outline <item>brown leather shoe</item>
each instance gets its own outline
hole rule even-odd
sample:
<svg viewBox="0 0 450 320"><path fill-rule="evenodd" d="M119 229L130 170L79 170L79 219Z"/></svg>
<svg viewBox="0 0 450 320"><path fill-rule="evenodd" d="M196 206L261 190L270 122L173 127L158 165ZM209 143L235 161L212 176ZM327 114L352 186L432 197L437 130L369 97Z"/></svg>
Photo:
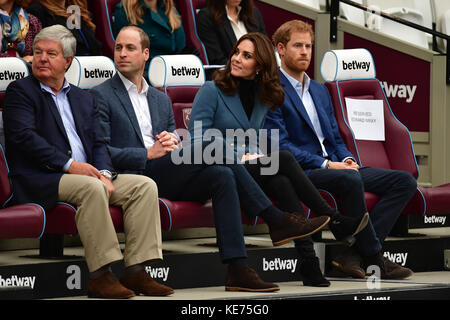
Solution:
<svg viewBox="0 0 450 320"><path fill-rule="evenodd" d="M130 298L135 296L134 292L124 287L114 276L111 271L107 271L97 279L89 280L88 287L88 297L93 298L119 299L125 299Z"/></svg>
<svg viewBox="0 0 450 320"><path fill-rule="evenodd" d="M119 281L127 288L133 290L137 294L142 294L148 296L165 296L170 295L174 293L173 289L157 282L148 275L144 270L140 270L130 275L123 275Z"/></svg>
<svg viewBox="0 0 450 320"><path fill-rule="evenodd" d="M229 265L228 268L225 289L227 291L235 291L258 292L271 292L279 290L279 286L275 284L271 283L265 282L259 277L255 270L247 266L235 266Z"/></svg>
<svg viewBox="0 0 450 320"><path fill-rule="evenodd" d="M365 271L361 266L361 261L362 259L359 254L352 250L348 250L336 257L332 260L332 264L344 273L354 278L360 279L364 279L366 275Z"/></svg>
<svg viewBox="0 0 450 320"><path fill-rule="evenodd" d="M307 237L319 231L327 225L330 220L329 216L320 216L315 218L307 219L301 215L298 215L290 213L285 213L283 218L269 224L268 222L270 236L272 240L274 246L280 246L285 244L293 240L302 238Z"/></svg>

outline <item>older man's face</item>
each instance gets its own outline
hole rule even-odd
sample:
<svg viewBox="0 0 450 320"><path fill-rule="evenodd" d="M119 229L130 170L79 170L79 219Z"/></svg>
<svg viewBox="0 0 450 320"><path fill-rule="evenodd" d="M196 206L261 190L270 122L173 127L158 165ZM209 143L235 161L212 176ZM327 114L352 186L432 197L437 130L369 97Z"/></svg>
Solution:
<svg viewBox="0 0 450 320"><path fill-rule="evenodd" d="M64 80L66 70L71 65L72 57L65 59L60 41L46 40L42 40L35 43L34 56L32 67L33 73L36 78L43 83L50 86L55 82L60 82Z"/></svg>

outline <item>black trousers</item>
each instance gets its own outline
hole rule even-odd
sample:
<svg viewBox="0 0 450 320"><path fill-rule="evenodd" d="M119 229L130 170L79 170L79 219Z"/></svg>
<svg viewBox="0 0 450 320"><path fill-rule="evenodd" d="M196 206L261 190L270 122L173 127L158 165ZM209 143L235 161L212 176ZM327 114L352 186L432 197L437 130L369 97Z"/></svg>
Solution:
<svg viewBox="0 0 450 320"><path fill-rule="evenodd" d="M302 202L318 215L326 215L330 216L335 214L336 210L329 206L312 183L292 154L288 151L281 151L268 155L273 159L278 157L279 164L279 168L277 173L273 175L265 175L261 174L261 168L268 166L265 161L256 160L256 163L246 162L245 166L251 175L264 191L276 204L280 210L287 212L305 215L301 202ZM315 256L312 239L308 237L304 239L296 240L295 245L301 256L305 258Z"/></svg>

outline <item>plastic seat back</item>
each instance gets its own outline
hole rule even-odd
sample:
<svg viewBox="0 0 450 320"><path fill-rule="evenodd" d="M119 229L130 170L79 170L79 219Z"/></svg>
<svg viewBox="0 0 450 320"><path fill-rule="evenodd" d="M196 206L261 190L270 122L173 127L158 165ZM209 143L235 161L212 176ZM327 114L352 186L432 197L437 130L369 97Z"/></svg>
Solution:
<svg viewBox="0 0 450 320"><path fill-rule="evenodd" d="M102 44L102 50L103 54L113 59L114 45L115 39L113 35L113 19L114 9L116 5L121 1L119 0L97 0L95 1L89 1L89 9L92 13L93 19L96 25L96 36Z"/></svg>
<svg viewBox="0 0 450 320"><path fill-rule="evenodd" d="M200 57L204 65L208 65L209 64L205 48L202 42L199 38L197 33L196 20L197 12L202 8L206 7L208 1L204 0L177 0L176 3L177 8L181 16L186 38L186 44L197 49L200 53Z"/></svg>

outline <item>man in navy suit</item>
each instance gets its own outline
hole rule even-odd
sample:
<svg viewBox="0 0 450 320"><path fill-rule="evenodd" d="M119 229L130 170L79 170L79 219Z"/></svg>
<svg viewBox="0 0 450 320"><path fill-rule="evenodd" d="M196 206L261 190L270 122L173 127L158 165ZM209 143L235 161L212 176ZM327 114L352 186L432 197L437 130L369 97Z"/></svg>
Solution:
<svg viewBox="0 0 450 320"><path fill-rule="evenodd" d="M171 152L181 146L174 132L175 127L170 99L166 95L154 88L149 87L143 77L145 63L149 56L149 40L147 34L137 27L130 26L122 28L116 39L114 57L115 64L118 71L115 77L90 90L95 96L100 109L101 123L111 155L114 168L119 172L131 172L145 175L152 178L157 183L159 196L176 201L204 201L212 199L218 246L222 261L228 265L226 290L261 291L275 291L280 289L276 284L264 282L246 263L246 251L242 228L241 207L250 216L260 215L269 220L273 215L284 214L273 205L249 174L243 165L235 164L228 165L183 164L175 165L171 159ZM280 223L282 238L301 237L317 229L310 220L304 225L297 221L289 225ZM182 151L189 146L183 146Z"/></svg>
<svg viewBox="0 0 450 320"><path fill-rule="evenodd" d="M367 211L364 196L364 191L372 192L380 196L380 200L371 212L371 224L356 236L356 250L351 249L345 254L335 259L332 263L345 272L355 277L365 278L365 271L360 266L379 265L382 279L404 279L412 276L412 271L391 262L382 256L382 243L389 233L403 209L415 192L417 184L414 178L406 172L358 166L353 155L348 151L340 135L334 115L330 96L325 86L309 78L305 71L310 65L314 35L311 25L301 21L293 20L281 25L272 37L281 59L280 77L286 94L283 107L268 114L265 123L266 129L279 129L280 149L290 150L316 187L331 192L339 198L342 204L342 213L349 216L359 216Z"/></svg>
<svg viewBox="0 0 450 320"><path fill-rule="evenodd" d="M76 47L76 41L71 32L59 24L43 29L35 38L33 48L34 56L31 76L15 81L8 86L4 102L4 117L7 159L9 163L15 201L19 203L36 202L48 210L54 207L57 201L69 202L77 207L75 222L85 250L85 256L90 274L87 294L92 297L111 298L128 298L140 293L151 295L165 295L173 293L172 289L157 283L143 270L147 262L162 259L162 245L156 184L147 177L123 174L113 179L113 168L99 124L98 110L92 96L67 82L64 75L72 62ZM109 205L120 206L123 210L126 241L125 252L122 254L110 214ZM111 272L110 264L123 259L126 269L119 282Z"/></svg>

